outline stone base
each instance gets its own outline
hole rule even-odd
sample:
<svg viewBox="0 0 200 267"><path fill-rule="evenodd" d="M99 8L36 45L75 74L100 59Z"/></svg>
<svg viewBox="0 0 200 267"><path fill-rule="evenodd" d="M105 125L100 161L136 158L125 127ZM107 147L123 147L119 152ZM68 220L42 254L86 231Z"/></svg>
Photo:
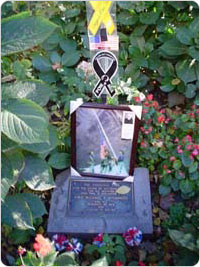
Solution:
<svg viewBox="0 0 200 267"><path fill-rule="evenodd" d="M68 208L68 193L69 181L74 178L70 176L70 172L67 170L59 174L56 179L56 187L52 195L50 213L49 212L48 228L47 230L50 235L56 233L66 233L76 235L85 235L103 233L121 234L131 227L137 226L144 234L150 234L153 232L151 199L149 177L148 169L144 168L136 168L134 175L134 183L132 183L134 192L134 199L133 203L134 207L134 212L131 214L122 214L104 215L99 216L94 214L86 215L88 214L70 214ZM94 178L94 183L97 178Z"/></svg>

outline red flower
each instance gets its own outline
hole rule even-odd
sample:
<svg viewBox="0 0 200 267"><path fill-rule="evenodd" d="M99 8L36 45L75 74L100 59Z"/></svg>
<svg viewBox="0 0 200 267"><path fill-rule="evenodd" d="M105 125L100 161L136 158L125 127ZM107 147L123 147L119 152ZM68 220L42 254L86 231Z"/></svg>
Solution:
<svg viewBox="0 0 200 267"><path fill-rule="evenodd" d="M167 169L167 165L163 165L163 169Z"/></svg>
<svg viewBox="0 0 200 267"><path fill-rule="evenodd" d="M120 261L118 260L115 262L115 266L123 266L123 263Z"/></svg>
<svg viewBox="0 0 200 267"><path fill-rule="evenodd" d="M192 145L187 145L186 148L186 150L191 150L192 149Z"/></svg>
<svg viewBox="0 0 200 267"><path fill-rule="evenodd" d="M199 150L199 145L193 144L193 148Z"/></svg>
<svg viewBox="0 0 200 267"><path fill-rule="evenodd" d="M158 105L157 101L153 101L152 105L155 109L159 106Z"/></svg>
<svg viewBox="0 0 200 267"><path fill-rule="evenodd" d="M149 107L150 106L148 102L146 102L145 101L144 106Z"/></svg>
<svg viewBox="0 0 200 267"><path fill-rule="evenodd" d="M138 264L140 266L147 266L141 261L139 261Z"/></svg>
<svg viewBox="0 0 200 267"><path fill-rule="evenodd" d="M93 241L97 241L102 242L103 240L103 233L98 234L96 237L94 237Z"/></svg>
<svg viewBox="0 0 200 267"><path fill-rule="evenodd" d="M157 120L159 123L163 123L165 121L165 117L162 115L158 117Z"/></svg>
<svg viewBox="0 0 200 267"><path fill-rule="evenodd" d="M149 94L147 97L148 100L151 101L153 100L153 94Z"/></svg>

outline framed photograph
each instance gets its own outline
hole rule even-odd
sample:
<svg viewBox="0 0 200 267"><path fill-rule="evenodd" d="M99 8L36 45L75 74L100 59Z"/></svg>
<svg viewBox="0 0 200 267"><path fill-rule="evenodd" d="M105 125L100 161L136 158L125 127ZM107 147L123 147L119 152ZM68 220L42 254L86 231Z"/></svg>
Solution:
<svg viewBox="0 0 200 267"><path fill-rule="evenodd" d="M135 162L137 141L140 121L132 109L128 106L116 106L93 103L85 103L78 107L71 115L71 153L72 151L71 163L72 167L82 176L89 176L103 178L123 179L128 176L133 175Z"/></svg>

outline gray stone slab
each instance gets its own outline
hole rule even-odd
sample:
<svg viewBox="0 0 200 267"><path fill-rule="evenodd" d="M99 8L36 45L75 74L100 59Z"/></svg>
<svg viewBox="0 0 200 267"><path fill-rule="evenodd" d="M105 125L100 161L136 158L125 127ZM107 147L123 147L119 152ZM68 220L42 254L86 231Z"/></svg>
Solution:
<svg viewBox="0 0 200 267"><path fill-rule="evenodd" d="M130 227L135 226L142 230L143 233L150 234L153 232L151 199L149 178L149 174L147 168L135 168L134 183L127 183L134 187L132 189L133 195L132 200L133 209L128 208L126 212L122 213L122 209L119 207L111 210L111 212L100 211L101 205L100 205L96 212L88 208L89 211L84 212L85 206L76 209L75 206L69 204L72 199L78 203L76 198L71 193L70 188L72 181L77 181L77 179L97 183L97 181L105 182L105 179L103 180L96 178L70 177L69 169L58 175L56 179L56 187L52 195L50 213L49 212L48 228L47 230L49 234L58 233L67 233L83 235L101 233L123 233ZM128 206L131 198L126 198L127 204ZM75 196L78 196L78 192L76 192ZM115 204L115 199L111 201ZM80 195L85 193L81 192Z"/></svg>

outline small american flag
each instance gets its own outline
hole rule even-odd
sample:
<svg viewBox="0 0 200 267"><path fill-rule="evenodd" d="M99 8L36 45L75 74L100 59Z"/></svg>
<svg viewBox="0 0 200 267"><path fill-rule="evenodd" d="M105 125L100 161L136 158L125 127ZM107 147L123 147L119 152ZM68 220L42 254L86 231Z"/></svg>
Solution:
<svg viewBox="0 0 200 267"><path fill-rule="evenodd" d="M115 36L108 35L107 37L107 41L100 41L100 38L96 38L100 36L92 37L90 37L89 40L90 49L91 51L96 50L105 49L113 51L118 51L119 49L119 37L115 35Z"/></svg>
<svg viewBox="0 0 200 267"><path fill-rule="evenodd" d="M107 147L104 136L101 134L100 139L100 158L103 159L105 158L106 154L106 149Z"/></svg>

